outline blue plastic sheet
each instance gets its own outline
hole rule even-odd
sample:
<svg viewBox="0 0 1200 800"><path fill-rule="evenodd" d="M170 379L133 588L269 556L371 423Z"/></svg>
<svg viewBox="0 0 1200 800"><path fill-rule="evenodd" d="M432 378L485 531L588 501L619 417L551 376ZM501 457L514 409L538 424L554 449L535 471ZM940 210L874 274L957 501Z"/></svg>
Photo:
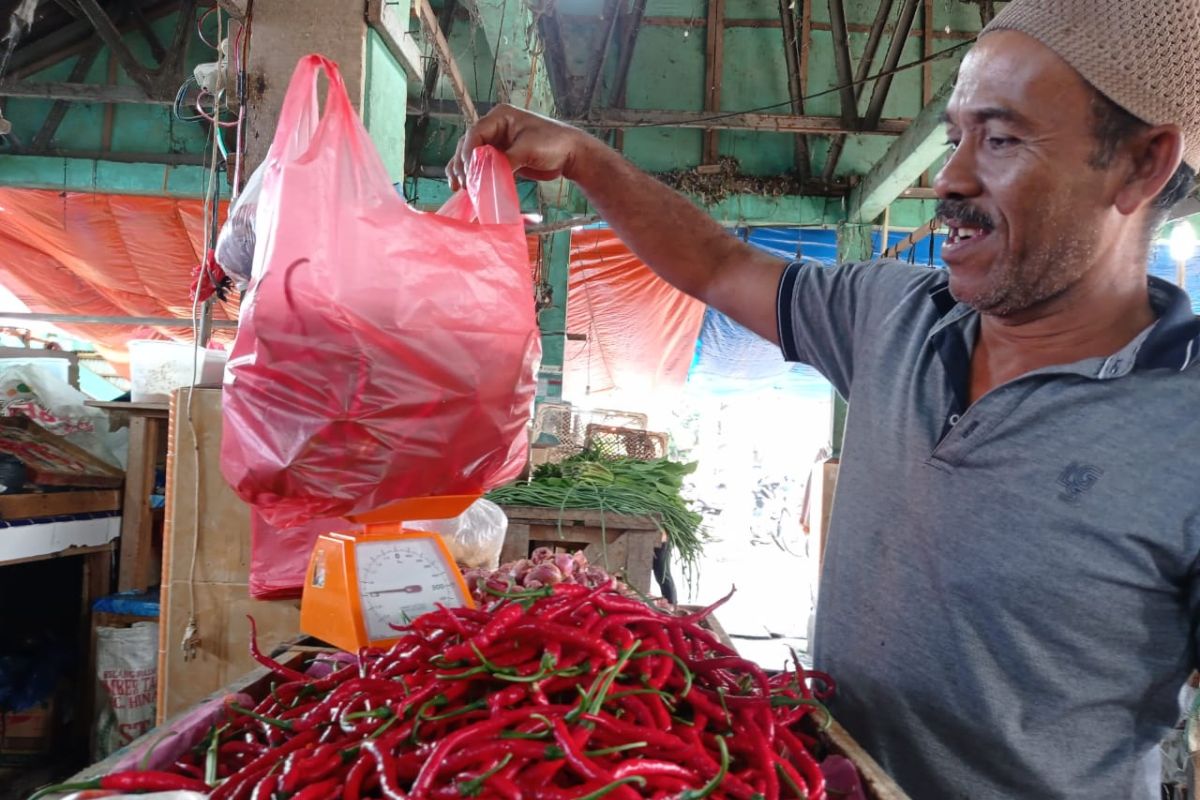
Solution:
<svg viewBox="0 0 1200 800"><path fill-rule="evenodd" d="M93 603L93 611L146 617L151 618L158 618L160 614L160 603L158 591L143 592L139 591L129 591L107 596L99 599Z"/></svg>
<svg viewBox="0 0 1200 800"><path fill-rule="evenodd" d="M804 395L829 394L829 384L815 371L805 366L786 364L777 347L710 307L705 314L688 381L714 393L753 392L773 388ZM828 264L837 262L836 232L832 230L785 228L737 229L736 234L756 247L784 259L801 259ZM901 255L901 259L917 264L945 268L940 256L945 237L936 235L922 240ZM1165 244L1155 246L1151 254L1149 273L1174 283L1175 265ZM1189 262L1188 282L1196 312L1200 314L1200 257ZM905 232L894 232L889 235L889 246L894 246L909 235ZM880 253L878 230L873 237L875 253Z"/></svg>

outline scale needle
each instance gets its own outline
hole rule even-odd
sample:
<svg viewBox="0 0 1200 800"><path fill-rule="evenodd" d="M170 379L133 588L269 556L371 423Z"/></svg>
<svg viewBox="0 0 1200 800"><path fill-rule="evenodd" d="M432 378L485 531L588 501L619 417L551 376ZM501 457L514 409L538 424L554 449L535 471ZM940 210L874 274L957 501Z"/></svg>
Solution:
<svg viewBox="0 0 1200 800"><path fill-rule="evenodd" d="M410 594L422 592L423 587L419 585L410 585L410 586L388 589L366 592L365 594L371 596L395 593L408 593Z"/></svg>

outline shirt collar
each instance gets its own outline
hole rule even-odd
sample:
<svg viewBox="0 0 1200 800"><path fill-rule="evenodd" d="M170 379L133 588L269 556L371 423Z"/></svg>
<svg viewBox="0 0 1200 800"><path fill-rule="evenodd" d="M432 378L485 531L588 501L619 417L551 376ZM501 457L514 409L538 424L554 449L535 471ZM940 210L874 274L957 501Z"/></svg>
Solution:
<svg viewBox="0 0 1200 800"><path fill-rule="evenodd" d="M1200 359L1200 318L1193 313L1190 298L1186 292L1173 284L1154 276L1148 276L1150 303L1157 316L1156 322L1122 349L1102 362L1098 377L1109 378L1126 374L1132 370L1153 369L1172 369L1181 371ZM966 317L977 313L967 305L956 302L950 292L948 284L944 283L930 290L930 297L940 318L931 331L931 337Z"/></svg>

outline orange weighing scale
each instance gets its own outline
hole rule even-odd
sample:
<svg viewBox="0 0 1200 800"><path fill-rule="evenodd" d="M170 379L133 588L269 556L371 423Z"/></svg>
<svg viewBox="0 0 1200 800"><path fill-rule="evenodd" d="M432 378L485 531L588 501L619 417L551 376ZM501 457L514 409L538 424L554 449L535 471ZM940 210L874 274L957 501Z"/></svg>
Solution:
<svg viewBox="0 0 1200 800"><path fill-rule="evenodd" d="M420 615L435 610L437 605L474 607L474 603L459 568L439 534L404 528L404 520L443 519L459 516L479 495L430 497L409 500L350 519L365 526L361 531L327 533L319 535L313 550L302 593L300 627L303 632L351 653L364 646L387 647L401 635L391 625L403 625Z"/></svg>

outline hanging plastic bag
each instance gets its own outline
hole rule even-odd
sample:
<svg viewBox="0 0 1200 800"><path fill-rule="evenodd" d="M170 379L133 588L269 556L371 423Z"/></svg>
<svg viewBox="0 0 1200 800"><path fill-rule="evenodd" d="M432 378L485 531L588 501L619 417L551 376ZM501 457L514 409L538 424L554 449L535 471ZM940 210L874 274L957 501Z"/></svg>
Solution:
<svg viewBox="0 0 1200 800"><path fill-rule="evenodd" d="M508 526L507 516L501 507L485 498L478 499L460 515L449 519L406 522L404 527L419 530L430 531L440 534L459 566L467 568L497 569Z"/></svg>
<svg viewBox="0 0 1200 800"><path fill-rule="evenodd" d="M251 277L256 241L255 221L262 185L263 168L261 164L251 175L241 192L229 207L227 219L220 229L215 247L216 260L225 273L234 279L239 289L244 289Z"/></svg>
<svg viewBox="0 0 1200 800"><path fill-rule="evenodd" d="M287 92L274 140L265 163L257 218L253 276L225 376L222 469L233 489L274 525L288 527L319 518L354 515L404 499L436 495L481 493L518 477L526 459L528 422L536 389L535 374L540 351L526 241L511 169L501 153L489 147L475 152L467 192L438 214L418 212L396 194L379 157L349 101L335 63L311 54L300 61ZM330 78L324 117L319 117L316 80L322 68Z"/></svg>
<svg viewBox="0 0 1200 800"><path fill-rule="evenodd" d="M342 519L321 519L289 527L278 527L269 523L256 511L252 510L249 578L248 582L250 596L260 600L269 600L300 597L310 559L317 537L323 533L353 530L356 526Z"/></svg>

